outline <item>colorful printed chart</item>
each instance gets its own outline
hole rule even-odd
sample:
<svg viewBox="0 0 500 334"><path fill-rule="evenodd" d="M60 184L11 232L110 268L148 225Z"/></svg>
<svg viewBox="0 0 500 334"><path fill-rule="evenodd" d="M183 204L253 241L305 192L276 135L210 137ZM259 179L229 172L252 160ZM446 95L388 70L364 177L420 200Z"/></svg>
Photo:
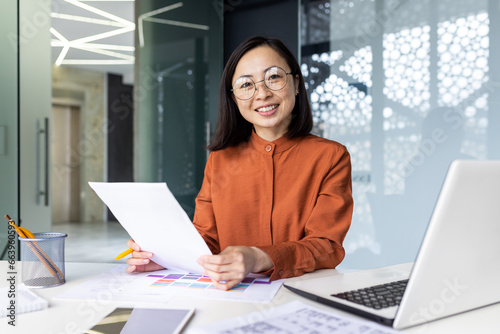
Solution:
<svg viewBox="0 0 500 334"><path fill-rule="evenodd" d="M150 285L153 287L188 288L191 289L216 289L212 282L211 278L208 276L197 274L184 274L173 273L166 275L157 275L153 274L146 277L151 277L158 278L155 282ZM268 278L261 279L252 277L245 277L240 284L235 285L235 286L227 291L232 292L245 292L252 284L261 284L270 285Z"/></svg>
<svg viewBox="0 0 500 334"><path fill-rule="evenodd" d="M270 281L268 276L249 274L239 284L235 285L231 290L225 291L215 288L210 277L202 274L187 273L171 269L163 270L136 275L137 279L132 283L128 284L121 289L121 292L127 294L139 294L153 298L155 295L165 297L174 296L199 297L218 299L225 299L256 302L270 302L281 286L284 280Z"/></svg>

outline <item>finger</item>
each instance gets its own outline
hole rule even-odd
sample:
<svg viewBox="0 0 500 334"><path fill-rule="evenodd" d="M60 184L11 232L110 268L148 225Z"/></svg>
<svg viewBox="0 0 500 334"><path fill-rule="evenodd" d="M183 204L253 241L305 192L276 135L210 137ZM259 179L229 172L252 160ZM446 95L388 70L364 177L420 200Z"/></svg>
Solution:
<svg viewBox="0 0 500 334"><path fill-rule="evenodd" d="M129 273L129 274L134 272L135 270L136 272L136 266L134 265L130 265L130 266L126 268L126 272Z"/></svg>
<svg viewBox="0 0 500 334"><path fill-rule="evenodd" d="M200 257L199 259L206 264L221 265L229 264L233 262L233 256L231 255L224 255L220 254L218 255L205 255Z"/></svg>
<svg viewBox="0 0 500 334"><path fill-rule="evenodd" d="M128 265L133 266L131 265L139 266L149 264L151 260L150 259L140 258L128 258L126 262Z"/></svg>
<svg viewBox="0 0 500 334"><path fill-rule="evenodd" d="M136 244L134 243L136 242L132 239L129 239L127 242L127 246L130 248L132 248L132 245Z"/></svg>
<svg viewBox="0 0 500 334"><path fill-rule="evenodd" d="M218 280L229 279L236 279L244 277L245 268L242 264L238 263L232 262L225 264L215 264L199 261L197 262L204 268L207 275L211 276L215 276ZM224 277L220 276L225 273ZM229 278L228 275L232 275Z"/></svg>
<svg viewBox="0 0 500 334"><path fill-rule="evenodd" d="M229 281L235 281L240 282L244 279L244 275L243 273L238 271L226 272L215 272L208 270L207 272L206 270L206 275L211 277L212 281L217 283Z"/></svg>
<svg viewBox="0 0 500 334"><path fill-rule="evenodd" d="M130 248L131 248L135 251L140 251L141 249L141 248L133 239L129 239L127 242L127 246Z"/></svg>
<svg viewBox="0 0 500 334"><path fill-rule="evenodd" d="M241 271L239 267L235 264L233 263L220 265L207 263L203 263L202 266L208 274L208 272L215 274L228 273L233 272L239 272Z"/></svg>
<svg viewBox="0 0 500 334"><path fill-rule="evenodd" d="M223 283L217 282L213 282L214 287L218 288L216 289L224 290L226 291L230 289L241 282L242 281L236 280L230 280Z"/></svg>
<svg viewBox="0 0 500 334"><path fill-rule="evenodd" d="M197 262L200 264L207 262L207 261L210 256L211 255L203 255L197 258Z"/></svg>
<svg viewBox="0 0 500 334"><path fill-rule="evenodd" d="M132 258L136 258L149 259L153 257L153 253L149 252L141 251L137 252L136 251L132 252Z"/></svg>
<svg viewBox="0 0 500 334"><path fill-rule="evenodd" d="M237 261L222 261L221 263L217 263L220 261L215 261L215 263L208 262L204 262L200 263L205 269L210 270L214 272L244 272L245 270L245 264L242 262L236 260L238 259L231 259ZM225 260L230 260L229 258Z"/></svg>

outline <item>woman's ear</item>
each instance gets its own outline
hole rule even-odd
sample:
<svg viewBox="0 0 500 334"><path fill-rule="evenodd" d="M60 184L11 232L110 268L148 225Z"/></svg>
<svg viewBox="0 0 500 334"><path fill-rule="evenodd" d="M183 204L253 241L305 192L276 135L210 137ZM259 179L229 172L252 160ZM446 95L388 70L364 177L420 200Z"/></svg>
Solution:
<svg viewBox="0 0 500 334"><path fill-rule="evenodd" d="M297 74L294 79L296 80L294 80L295 84L295 95L298 95L299 93L299 77Z"/></svg>

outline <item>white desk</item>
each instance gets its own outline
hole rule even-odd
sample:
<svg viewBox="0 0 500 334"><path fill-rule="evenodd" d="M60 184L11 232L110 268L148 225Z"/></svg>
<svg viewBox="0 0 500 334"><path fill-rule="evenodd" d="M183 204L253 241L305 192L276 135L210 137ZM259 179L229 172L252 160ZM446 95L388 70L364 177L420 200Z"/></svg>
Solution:
<svg viewBox="0 0 500 334"><path fill-rule="evenodd" d="M30 334L39 333L48 334L79 333L90 328L116 307L148 306L148 304L139 304L133 305L121 302L107 301L104 295L100 300L68 300L54 299L54 297L79 285L88 279L104 272L116 266L115 264L92 263L66 263L66 275L67 283L61 286L47 289L32 289L36 293L49 301L49 306L46 310L16 315L16 329L7 324L8 318L0 318L0 333L22 333ZM351 316L346 313L298 296L282 287L271 303L255 303L188 298L173 298L163 304L155 304L156 307L196 307L195 314L188 324L184 332L189 334L189 328L247 314L251 312L259 311L264 314L271 314L274 306L284 304L297 299L304 302L329 311ZM402 331L406 333L440 333L498 333L500 326L500 303L490 306ZM322 270L294 279L302 279L340 273L336 270ZM6 286L7 262L3 261L0 264L0 272L3 274L0 279L0 287ZM17 263L18 269L21 263Z"/></svg>

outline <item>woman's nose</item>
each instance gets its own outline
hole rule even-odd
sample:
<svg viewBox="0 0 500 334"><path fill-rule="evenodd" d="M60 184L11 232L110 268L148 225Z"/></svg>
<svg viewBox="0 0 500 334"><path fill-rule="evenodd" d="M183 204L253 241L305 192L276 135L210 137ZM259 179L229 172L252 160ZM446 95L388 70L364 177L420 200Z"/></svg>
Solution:
<svg viewBox="0 0 500 334"><path fill-rule="evenodd" d="M267 97L271 92L271 91L265 84L264 80L262 80L260 81L255 83L255 87L256 91L255 95L258 96L262 94L263 96ZM260 83L260 88L259 86Z"/></svg>

